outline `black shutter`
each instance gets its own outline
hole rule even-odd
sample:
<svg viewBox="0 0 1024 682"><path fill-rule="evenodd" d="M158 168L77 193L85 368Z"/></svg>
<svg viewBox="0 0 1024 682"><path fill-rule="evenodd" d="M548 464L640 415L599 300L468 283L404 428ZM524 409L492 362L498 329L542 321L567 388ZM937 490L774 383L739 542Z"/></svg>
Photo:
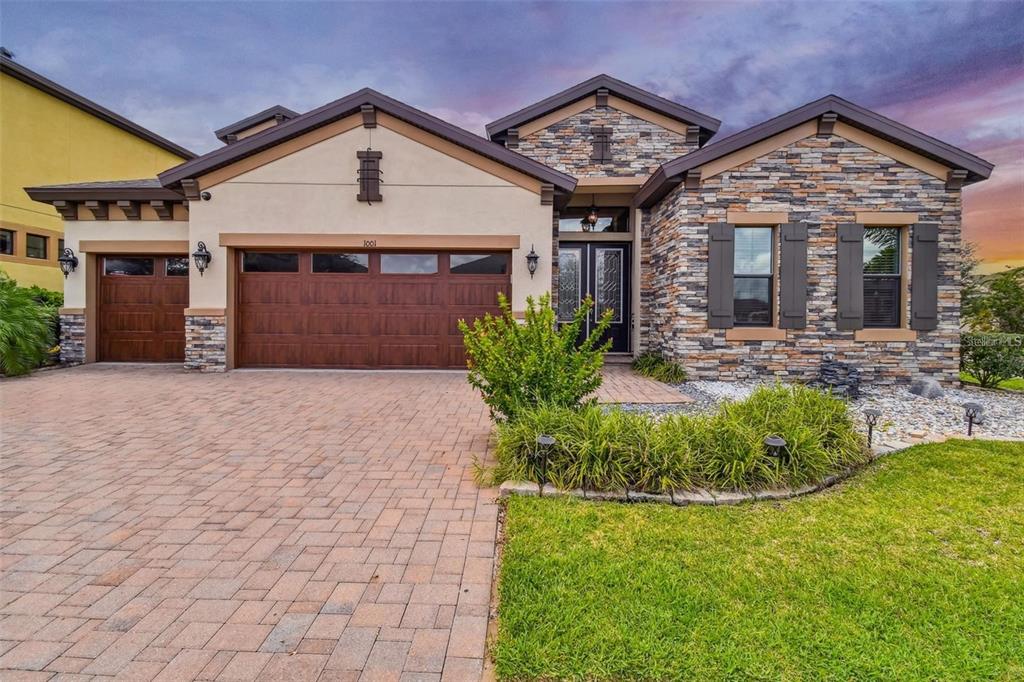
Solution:
<svg viewBox="0 0 1024 682"><path fill-rule="evenodd" d="M379 151L365 150L367 151L357 151L357 157L359 161L358 177L359 185L358 201L367 202L378 202L382 200L380 192L380 161L383 154Z"/></svg>
<svg viewBox="0 0 1024 682"><path fill-rule="evenodd" d="M734 290L733 284L734 266L734 225L726 223L709 224L708 303L708 328L733 328Z"/></svg>
<svg viewBox="0 0 1024 682"><path fill-rule="evenodd" d="M913 226L911 250L912 263L911 274L911 313L910 328L917 330L935 330L938 324L938 225L930 223L918 223Z"/></svg>
<svg viewBox="0 0 1024 682"><path fill-rule="evenodd" d="M807 226L803 223L790 223L781 225L781 238L779 275L780 291L780 311L779 328L794 329L807 327Z"/></svg>
<svg viewBox="0 0 1024 682"><path fill-rule="evenodd" d="M863 243L864 229L862 224L838 224L837 229L837 330L857 330L863 328L864 311L863 300L864 295L863 272Z"/></svg>
<svg viewBox="0 0 1024 682"><path fill-rule="evenodd" d="M607 163L611 161L611 144L610 140L612 131L611 127L595 127L591 129L593 140L593 149L591 161L595 163Z"/></svg>

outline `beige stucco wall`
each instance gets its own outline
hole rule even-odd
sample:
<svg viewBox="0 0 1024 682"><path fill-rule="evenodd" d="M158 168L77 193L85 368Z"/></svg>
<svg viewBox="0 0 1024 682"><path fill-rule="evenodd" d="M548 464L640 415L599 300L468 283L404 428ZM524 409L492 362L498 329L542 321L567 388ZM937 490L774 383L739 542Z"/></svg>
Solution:
<svg viewBox="0 0 1024 682"><path fill-rule="evenodd" d="M457 235L520 235L520 248L512 253L512 305L517 311L524 308L526 295L538 295L549 290L551 278L551 233L552 207L542 205L538 194L385 127L383 122L372 130L358 127L206 188L212 193L212 200L190 203L190 250L202 239L213 253L213 261L202 278L193 270L190 277L191 308L227 308L228 284L227 249L219 245L221 233L358 234L377 241L378 248L388 247L388 237L416 234ZM382 152L382 202L371 205L357 201L357 151L369 147ZM531 279L526 267L525 255L533 245L540 257L537 274Z"/></svg>
<svg viewBox="0 0 1024 682"><path fill-rule="evenodd" d="M65 308L83 308L87 307L86 292L86 284L89 274L89 260L80 247L81 242L99 240L142 242L151 241L188 240L188 223L183 221L86 221L64 221L65 246L71 248L79 257L79 267L64 281Z"/></svg>

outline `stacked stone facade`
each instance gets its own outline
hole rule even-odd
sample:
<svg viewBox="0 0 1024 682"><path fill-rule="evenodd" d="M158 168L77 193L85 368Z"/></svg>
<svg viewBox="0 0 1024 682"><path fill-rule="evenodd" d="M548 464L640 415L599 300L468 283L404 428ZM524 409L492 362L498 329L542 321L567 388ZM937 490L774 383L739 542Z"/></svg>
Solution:
<svg viewBox="0 0 1024 682"><path fill-rule="evenodd" d="M593 107L585 111L560 121L520 139L516 151L558 170L579 177L596 177L601 176L620 177L639 176L651 173L663 162L676 158L696 149L698 145L686 143L685 136L610 107ZM610 163L596 163L592 161L593 137L591 129L596 126L612 127Z"/></svg>
<svg viewBox="0 0 1024 682"><path fill-rule="evenodd" d="M60 313L60 363L66 365L75 365L84 363L86 355L86 319L83 313Z"/></svg>
<svg viewBox="0 0 1024 682"><path fill-rule="evenodd" d="M185 319L185 332L186 354L184 366L187 370L207 372L222 372L226 370L227 335L226 320L225 316L187 315Z"/></svg>
<svg viewBox="0 0 1024 682"><path fill-rule="evenodd" d="M944 181L838 136L806 138L702 182L698 191L678 187L650 211L649 263L644 267L641 331L644 346L659 351L684 365L693 379L731 380L754 378L814 380L826 353L861 370L866 382L901 383L923 374L952 385L958 381L959 349L959 284L961 206L960 191L946 191ZM857 211L917 213L919 221L939 224L938 327L933 331L919 331L914 342L856 342L854 332L837 330L836 225L854 222ZM805 222L808 229L808 301L806 329L788 329L785 341L726 341L726 330L707 328L708 224L726 222L728 210L755 212L788 212L789 222ZM911 255L905 252L903 264L909 275ZM902 318L908 320L910 292Z"/></svg>

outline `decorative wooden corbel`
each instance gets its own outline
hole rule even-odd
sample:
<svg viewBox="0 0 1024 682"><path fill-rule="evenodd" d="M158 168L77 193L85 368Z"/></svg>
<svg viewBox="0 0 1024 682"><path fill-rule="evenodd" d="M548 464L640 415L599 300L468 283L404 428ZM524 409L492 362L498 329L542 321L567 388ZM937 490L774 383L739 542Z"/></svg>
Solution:
<svg viewBox="0 0 1024 682"><path fill-rule="evenodd" d="M198 181L193 178L189 178L181 180L181 184L184 195L189 201L200 201L200 191Z"/></svg>
<svg viewBox="0 0 1024 682"><path fill-rule="evenodd" d="M108 220L108 206L106 201L88 200L84 202L87 209L92 213L95 220L102 221Z"/></svg>
<svg viewBox="0 0 1024 682"><path fill-rule="evenodd" d="M609 105L608 101L609 95L609 90L606 88L599 88L596 92L596 106L602 108L607 108Z"/></svg>
<svg viewBox="0 0 1024 682"><path fill-rule="evenodd" d="M78 220L78 202L74 201L56 200L53 203L54 208L58 211L63 220L68 221Z"/></svg>
<svg viewBox="0 0 1024 682"><path fill-rule="evenodd" d="M231 144L235 142L237 142L238 138L237 134L232 133L225 136L225 140L227 144Z"/></svg>
<svg viewBox="0 0 1024 682"><path fill-rule="evenodd" d="M370 104L365 104L360 106L360 110L362 115L363 127L368 128L377 128L376 111L374 106Z"/></svg>
<svg viewBox="0 0 1024 682"><path fill-rule="evenodd" d="M519 144L519 133L518 128L509 128L506 132L505 147L511 149L518 148Z"/></svg>
<svg viewBox="0 0 1024 682"><path fill-rule="evenodd" d="M149 203L156 213L160 220L173 220L173 208L174 202L162 200L151 200Z"/></svg>
<svg viewBox="0 0 1024 682"><path fill-rule="evenodd" d="M541 185L541 205L554 205L554 184L545 183Z"/></svg>
<svg viewBox="0 0 1024 682"><path fill-rule="evenodd" d="M141 218L140 205L138 201L124 200L117 201L117 205L122 211L128 220L140 220Z"/></svg>
<svg viewBox="0 0 1024 682"><path fill-rule="evenodd" d="M700 126L694 125L689 125L686 129L686 137L685 142L688 144L699 144L700 140Z"/></svg>
<svg viewBox="0 0 1024 682"><path fill-rule="evenodd" d="M824 113L818 120L818 126L817 137L828 137L832 135L835 124L838 118L837 113Z"/></svg>
<svg viewBox="0 0 1024 682"><path fill-rule="evenodd" d="M968 176L968 170L955 169L948 171L945 189L950 191L962 189Z"/></svg>
<svg viewBox="0 0 1024 682"><path fill-rule="evenodd" d="M701 177L701 173L700 169L692 169L685 172L684 186L686 190L691 190L699 189Z"/></svg>

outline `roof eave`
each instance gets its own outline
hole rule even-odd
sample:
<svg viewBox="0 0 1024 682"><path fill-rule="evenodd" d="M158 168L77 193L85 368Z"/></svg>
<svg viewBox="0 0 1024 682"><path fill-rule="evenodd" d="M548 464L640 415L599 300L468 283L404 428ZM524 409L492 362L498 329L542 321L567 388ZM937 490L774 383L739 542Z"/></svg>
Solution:
<svg viewBox="0 0 1024 682"><path fill-rule="evenodd" d="M65 187L39 186L24 188L29 197L35 201L49 203L60 200L69 201L181 201L186 198L180 193L166 187L128 188L83 188Z"/></svg>

